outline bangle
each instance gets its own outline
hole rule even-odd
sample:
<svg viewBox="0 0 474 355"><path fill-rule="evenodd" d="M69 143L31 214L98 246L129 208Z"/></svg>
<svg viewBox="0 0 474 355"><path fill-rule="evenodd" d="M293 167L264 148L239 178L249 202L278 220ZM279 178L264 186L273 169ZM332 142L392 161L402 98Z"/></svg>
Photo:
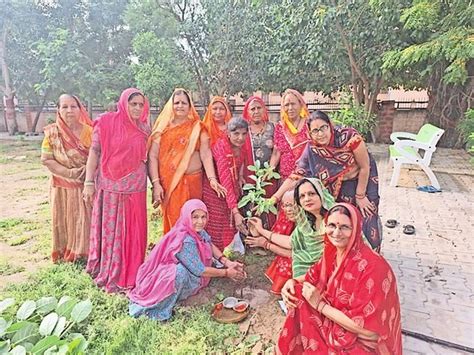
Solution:
<svg viewBox="0 0 474 355"><path fill-rule="evenodd" d="M271 242L273 234L275 233L273 232L271 232L269 238L270 243Z"/></svg>
<svg viewBox="0 0 474 355"><path fill-rule="evenodd" d="M85 181L84 184L84 186L93 186L96 184L92 181Z"/></svg>
<svg viewBox="0 0 474 355"><path fill-rule="evenodd" d="M72 169L68 169L68 177L71 178L72 178Z"/></svg>
<svg viewBox="0 0 474 355"><path fill-rule="evenodd" d="M264 249L269 250L269 248L271 244L270 242L266 241L264 245Z"/></svg>
<svg viewBox="0 0 474 355"><path fill-rule="evenodd" d="M328 304L327 303L323 303L322 307L321 308L320 312L322 315L324 307Z"/></svg>
<svg viewBox="0 0 474 355"><path fill-rule="evenodd" d="M223 277L228 277L228 269L225 269L225 276Z"/></svg>
<svg viewBox="0 0 474 355"><path fill-rule="evenodd" d="M357 199L364 199L366 196L365 192L364 194L357 194L356 192L355 197Z"/></svg>
<svg viewBox="0 0 474 355"><path fill-rule="evenodd" d="M151 181L152 185L156 182L159 182L160 178L158 177L156 178Z"/></svg>
<svg viewBox="0 0 474 355"><path fill-rule="evenodd" d="M221 263L223 264L222 260L225 256L222 254L217 260Z"/></svg>
<svg viewBox="0 0 474 355"><path fill-rule="evenodd" d="M213 179L217 181L217 178L215 177L208 177L208 180L212 180Z"/></svg>
<svg viewBox="0 0 474 355"><path fill-rule="evenodd" d="M276 196L274 195L270 198L272 198L276 201L274 202L277 203L281 200Z"/></svg>

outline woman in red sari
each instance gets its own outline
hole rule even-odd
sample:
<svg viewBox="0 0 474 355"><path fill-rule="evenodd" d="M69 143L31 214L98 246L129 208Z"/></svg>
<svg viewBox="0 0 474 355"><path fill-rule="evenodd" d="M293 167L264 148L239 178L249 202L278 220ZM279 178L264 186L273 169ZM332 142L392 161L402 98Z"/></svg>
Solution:
<svg viewBox="0 0 474 355"><path fill-rule="evenodd" d="M325 249L322 258L309 269L302 284L290 279L282 289L283 299L289 311L278 341L278 352L284 354L402 354L400 306L395 276L388 262L363 242L362 231L362 217L357 207L346 203L339 203L329 210L326 219Z"/></svg>
<svg viewBox="0 0 474 355"><path fill-rule="evenodd" d="M216 245L221 251L228 244L224 245L227 241L232 240L235 233L235 228L229 221L227 202L225 196L219 196L212 188L210 184L211 179L217 180L216 176L212 176L205 179L203 179L202 196L203 201L208 207L209 222L207 227L207 231ZM211 151L218 141L222 139L227 139L227 125L231 117L231 112L224 98L216 95L211 101L203 120L203 124L209 136L209 140Z"/></svg>
<svg viewBox="0 0 474 355"><path fill-rule="evenodd" d="M52 261L75 261L82 258L88 258L91 208L82 198L82 194L85 172L85 167L92 138L92 123L86 111L76 96L64 94L59 98L56 122L44 128L45 136L42 145L41 162L52 174L50 193L50 198L52 214Z"/></svg>
<svg viewBox="0 0 474 355"><path fill-rule="evenodd" d="M309 135L306 120L309 116L309 112L303 97L298 91L291 89L287 89L282 96L281 111L280 110L281 120L275 127L274 141L277 152L272 158L270 163L273 167L279 165L279 173L283 182L294 171L296 162L299 158L304 150L306 144L309 140Z"/></svg>
<svg viewBox="0 0 474 355"><path fill-rule="evenodd" d="M247 235L247 230L244 223L244 218L238 208L238 201L241 196L241 180L243 169L247 164L245 158L246 156L244 147L248 132L248 125L246 121L240 118L232 118L227 125L227 136L217 141L212 148L212 155L216 164L219 181L226 190L225 205L220 213L222 217L217 220L210 218L208 225L208 230L213 230L215 234L210 233L213 244L217 246L221 251L232 242L234 236L237 230Z"/></svg>
<svg viewBox="0 0 474 355"><path fill-rule="evenodd" d="M85 185L83 194L85 199L91 202L95 194L93 207L90 246L87 269L98 286L104 287L107 292L126 291L134 286L137 271L144 259L147 242L147 222L146 199L147 170L146 163L147 156L146 145L150 130L148 123L149 104L144 95L137 89L129 88L121 94L117 112L103 114L95 124L92 145L87 163Z"/></svg>

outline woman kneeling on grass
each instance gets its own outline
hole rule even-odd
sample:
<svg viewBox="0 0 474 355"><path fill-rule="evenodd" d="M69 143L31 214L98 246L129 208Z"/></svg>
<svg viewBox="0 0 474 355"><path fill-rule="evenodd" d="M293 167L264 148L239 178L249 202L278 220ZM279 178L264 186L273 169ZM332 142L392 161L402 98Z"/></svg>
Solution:
<svg viewBox="0 0 474 355"><path fill-rule="evenodd" d="M172 315L172 310L177 302L185 299L195 294L209 283L211 277L227 277L237 281L245 278L246 274L241 263L231 261L224 257L219 249L211 243L211 238L204 229L207 223L208 217L207 207L201 200L193 199L186 202L182 207L180 217L175 225L154 248L143 265L139 269L136 282L136 286L128 295L131 301L129 308L130 315L137 317L144 314L150 318L163 321L169 319ZM225 266L224 270L212 267L212 256L219 260Z"/></svg>

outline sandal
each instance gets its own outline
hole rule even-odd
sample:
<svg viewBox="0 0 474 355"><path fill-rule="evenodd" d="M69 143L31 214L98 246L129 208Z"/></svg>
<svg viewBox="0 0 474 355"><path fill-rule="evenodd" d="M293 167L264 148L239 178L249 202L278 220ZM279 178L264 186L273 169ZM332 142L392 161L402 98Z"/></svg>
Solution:
<svg viewBox="0 0 474 355"><path fill-rule="evenodd" d="M395 228L398 223L397 220L393 219L390 219L386 221L385 226L389 228Z"/></svg>
<svg viewBox="0 0 474 355"><path fill-rule="evenodd" d="M403 226L403 233L408 235L412 235L415 234L415 227L412 225L407 225Z"/></svg>

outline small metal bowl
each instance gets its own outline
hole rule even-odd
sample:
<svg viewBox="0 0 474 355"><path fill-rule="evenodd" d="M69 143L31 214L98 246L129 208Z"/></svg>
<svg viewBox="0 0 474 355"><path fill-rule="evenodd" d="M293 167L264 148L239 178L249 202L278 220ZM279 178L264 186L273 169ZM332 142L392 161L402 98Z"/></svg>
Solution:
<svg viewBox="0 0 474 355"><path fill-rule="evenodd" d="M232 309L236 312L241 313L245 312L248 308L249 307L249 303L246 301L240 301L236 303Z"/></svg>
<svg viewBox="0 0 474 355"><path fill-rule="evenodd" d="M225 308L231 309L239 302L237 298L233 297L228 297L224 299L222 303Z"/></svg>

